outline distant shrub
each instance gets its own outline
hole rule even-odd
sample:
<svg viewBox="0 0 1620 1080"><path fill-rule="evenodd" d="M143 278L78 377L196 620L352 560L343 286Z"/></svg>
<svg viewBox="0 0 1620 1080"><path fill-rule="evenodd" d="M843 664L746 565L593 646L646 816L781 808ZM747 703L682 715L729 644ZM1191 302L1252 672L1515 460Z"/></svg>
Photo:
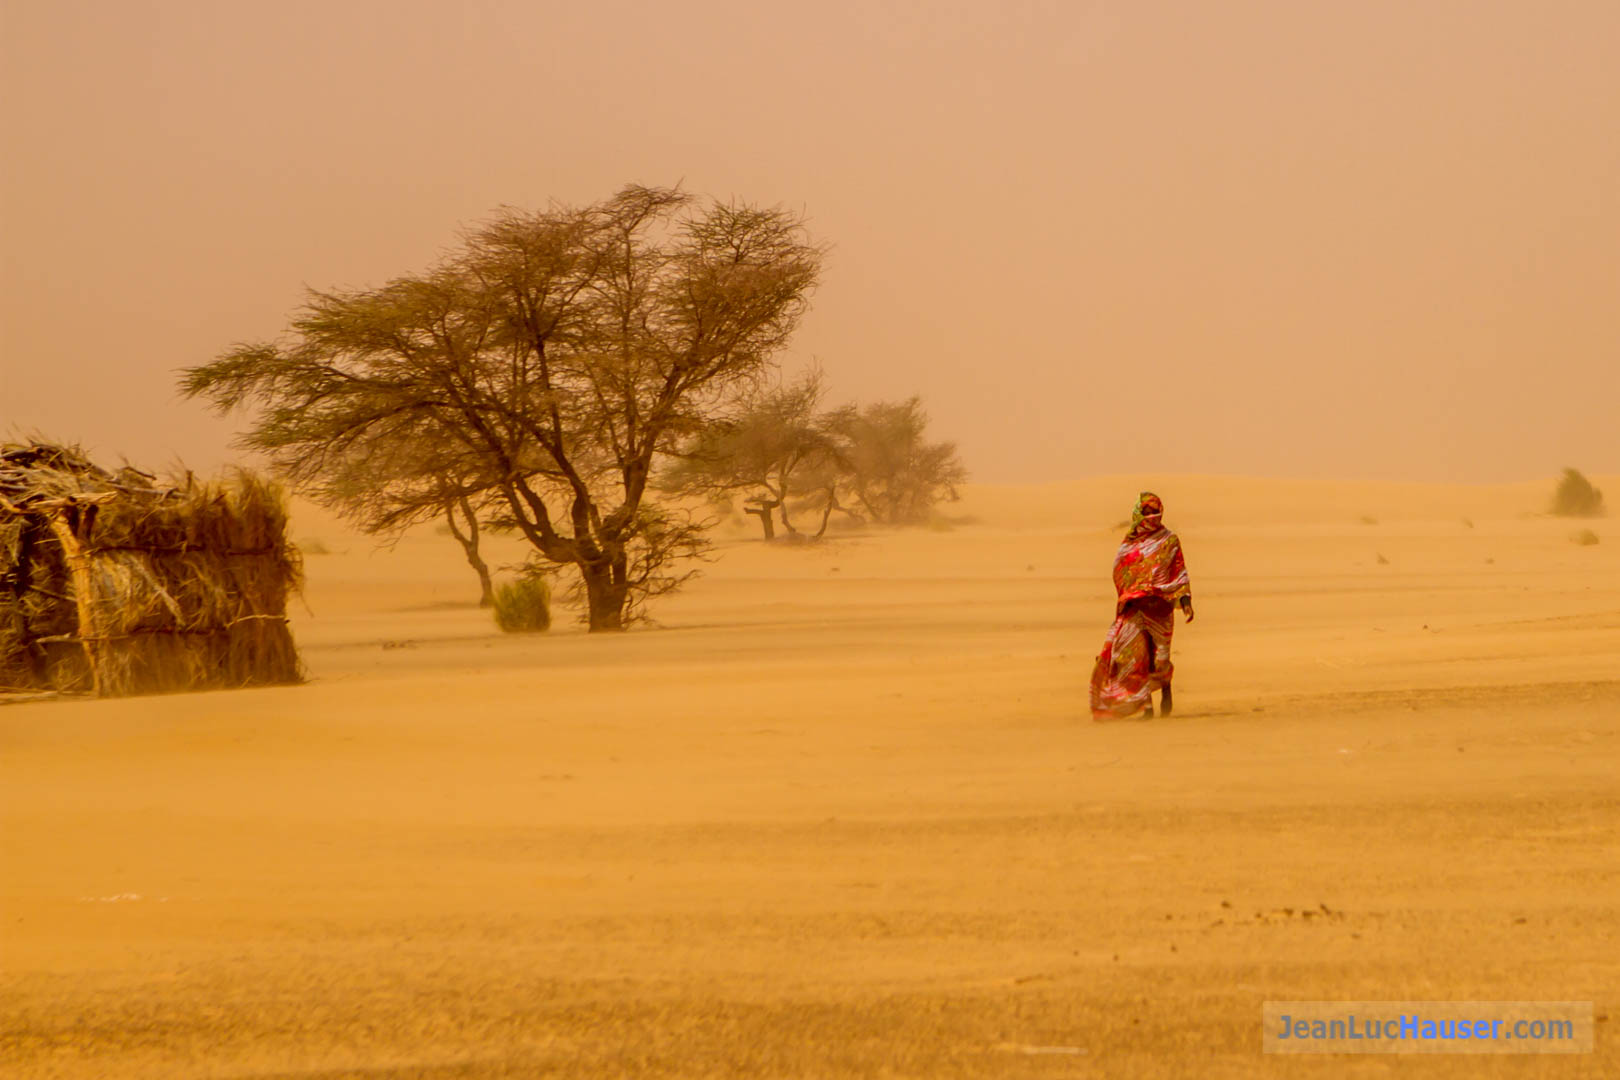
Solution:
<svg viewBox="0 0 1620 1080"><path fill-rule="evenodd" d="M1583 529L1571 534L1570 538L1572 542L1580 546L1590 546L1598 544L1600 540L1599 536L1590 529Z"/></svg>
<svg viewBox="0 0 1620 1080"><path fill-rule="evenodd" d="M1376 517L1369 515L1363 515L1360 519L1361 523L1369 526L1378 524L1378 520Z"/></svg>
<svg viewBox="0 0 1620 1080"><path fill-rule="evenodd" d="M1596 517L1604 514L1602 493L1575 468L1566 468L1553 496L1551 511L1554 515L1578 517Z"/></svg>
<svg viewBox="0 0 1620 1080"><path fill-rule="evenodd" d="M551 626L551 591L545 579L537 576L526 576L502 584L496 588L493 598L493 611L496 624L503 632L512 633L544 632Z"/></svg>
<svg viewBox="0 0 1620 1080"><path fill-rule="evenodd" d="M948 532L960 527L967 527L976 526L982 523L982 518L976 515L968 514L952 515L943 513L935 509L930 511L926 524L932 531L943 532ZM1125 522L1121 527L1128 528L1131 522Z"/></svg>
<svg viewBox="0 0 1620 1080"><path fill-rule="evenodd" d="M331 553L329 548L320 538L306 538L297 542L296 546L303 555L310 556L326 555Z"/></svg>

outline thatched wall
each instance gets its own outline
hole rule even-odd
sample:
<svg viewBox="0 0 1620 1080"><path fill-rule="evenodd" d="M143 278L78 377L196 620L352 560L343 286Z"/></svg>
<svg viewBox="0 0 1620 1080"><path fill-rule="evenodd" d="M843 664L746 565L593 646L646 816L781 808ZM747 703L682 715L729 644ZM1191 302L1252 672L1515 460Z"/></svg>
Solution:
<svg viewBox="0 0 1620 1080"><path fill-rule="evenodd" d="M295 682L300 678L298 657L286 620L286 599L302 580L298 552L286 539L286 506L278 488L245 470L222 482L161 486L149 475L127 468L114 473L97 467L73 449L33 443L0 447L0 689L87 692L104 696Z"/></svg>

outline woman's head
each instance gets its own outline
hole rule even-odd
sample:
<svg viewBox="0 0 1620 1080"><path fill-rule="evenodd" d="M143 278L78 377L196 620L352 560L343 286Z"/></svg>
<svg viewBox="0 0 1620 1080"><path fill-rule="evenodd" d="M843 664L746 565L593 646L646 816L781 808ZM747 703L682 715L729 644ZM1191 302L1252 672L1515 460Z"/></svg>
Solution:
<svg viewBox="0 0 1620 1080"><path fill-rule="evenodd" d="M1158 528L1162 519L1163 505L1159 497L1151 492L1142 492L1133 511L1132 518L1132 534L1150 532Z"/></svg>

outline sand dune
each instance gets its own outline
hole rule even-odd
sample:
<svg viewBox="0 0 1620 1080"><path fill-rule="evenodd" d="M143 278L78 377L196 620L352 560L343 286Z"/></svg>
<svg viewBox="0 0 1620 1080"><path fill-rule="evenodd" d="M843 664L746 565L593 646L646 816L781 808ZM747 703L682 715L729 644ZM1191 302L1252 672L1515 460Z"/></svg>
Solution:
<svg viewBox="0 0 1620 1080"><path fill-rule="evenodd" d="M1540 516L1544 486L1444 487L1175 476L1091 479L1057 487L970 487L934 529L842 531L820 546L761 545L740 520L726 527L706 576L656 610L658 627L606 639L565 623L541 639L496 634L452 540L424 528L385 551L306 507L296 529L334 552L312 557L296 630L312 679L303 687L100 702L44 702L0 709L3 968L0 978L0 1073L22 1077L1296 1076L1297 1063L1259 1055L1260 1003L1268 999L1591 999L1606 1018L1620 1001L1620 538L1600 519L1598 546L1570 543L1571 522ZM1168 721L1095 725L1085 713L1085 677L1113 610L1107 567L1138 488L1158 490L1189 554L1199 620L1176 631L1178 714ZM1592 1056L1537 1059L1453 1057L1398 1061L1402 1074L1595 1076L1620 1072L1607 1018Z"/></svg>

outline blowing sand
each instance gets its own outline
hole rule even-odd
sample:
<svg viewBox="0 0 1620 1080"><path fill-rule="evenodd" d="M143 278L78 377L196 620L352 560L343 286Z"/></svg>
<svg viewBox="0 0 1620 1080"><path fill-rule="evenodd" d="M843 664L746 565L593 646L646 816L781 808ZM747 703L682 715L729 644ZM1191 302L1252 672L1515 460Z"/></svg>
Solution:
<svg viewBox="0 0 1620 1080"><path fill-rule="evenodd" d="M1 708L0 1073L20 1077L905 1077L1620 1076L1612 1013L1620 1006L1620 533L1597 521L1598 546L1571 544L1572 523L1538 516L1541 487L1446 488L1171 477L1152 480L1187 550L1199 618L1176 629L1177 715L1167 720L1094 725L1085 711L1086 678L1113 611L1108 566L1138 481L970 490L953 528L848 534L816 547L764 546L733 530L704 578L656 610L661 627L605 639L568 625L537 639L495 633L452 539L424 530L385 552L310 512L296 528L334 551L308 560L307 604L294 627L313 680L305 687L104 701L48 702ZM1258 1053L1265 999L1594 999L1598 1052L1581 1056L1280 1059Z"/></svg>

